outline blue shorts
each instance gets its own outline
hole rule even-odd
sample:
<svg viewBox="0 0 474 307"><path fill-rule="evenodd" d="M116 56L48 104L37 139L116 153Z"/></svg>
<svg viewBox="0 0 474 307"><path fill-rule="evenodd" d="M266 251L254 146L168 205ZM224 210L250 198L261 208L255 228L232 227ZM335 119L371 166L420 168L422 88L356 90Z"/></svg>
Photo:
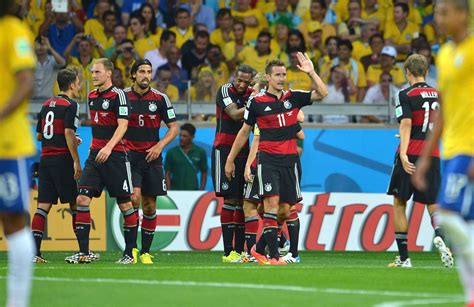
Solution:
<svg viewBox="0 0 474 307"><path fill-rule="evenodd" d="M0 213L24 213L25 211L29 212L30 198L30 182L31 174L29 170L29 159L25 158L19 159L0 159Z"/></svg>
<svg viewBox="0 0 474 307"><path fill-rule="evenodd" d="M441 189L438 199L439 207L443 209L453 211L459 213L465 220L474 220L474 182L468 178L468 170L471 163L474 163L474 157L464 155L460 155L448 160L443 160L443 167L444 173L442 177Z"/></svg>

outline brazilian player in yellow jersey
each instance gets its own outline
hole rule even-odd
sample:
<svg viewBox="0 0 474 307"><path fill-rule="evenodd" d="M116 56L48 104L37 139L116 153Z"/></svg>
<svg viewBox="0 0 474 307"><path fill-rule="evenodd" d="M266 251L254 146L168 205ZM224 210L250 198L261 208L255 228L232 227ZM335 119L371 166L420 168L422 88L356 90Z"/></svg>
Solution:
<svg viewBox="0 0 474 307"><path fill-rule="evenodd" d="M26 99L30 96L33 86L34 79L33 70L36 64L32 46L33 39L32 35L23 23L11 14L19 11L19 7L11 0L1 0L0 5L0 32L3 36L0 40L0 72L2 88L0 92L0 221L8 241L8 264L6 306L25 306L29 305L32 269L32 260L34 245L31 234L25 222L25 214L29 209L29 185L27 159L36 152L31 133L31 127L26 117L27 109ZM3 292L0 296L4 297Z"/></svg>
<svg viewBox="0 0 474 307"><path fill-rule="evenodd" d="M446 232L452 244L457 260L461 283L463 284L467 306L474 306L474 174L474 111L472 93L474 86L474 35L468 25L472 25L469 7L473 3L468 0L438 0L435 10L435 20L442 32L453 40L447 43L440 50L437 61L438 69L438 82L441 100L441 107L426 145L422 157L418 161L415 173L412 179L414 184L421 188L426 188L425 174L430 164L429 154L441 138L443 145L443 173L440 193L438 200L440 211L440 221Z"/></svg>

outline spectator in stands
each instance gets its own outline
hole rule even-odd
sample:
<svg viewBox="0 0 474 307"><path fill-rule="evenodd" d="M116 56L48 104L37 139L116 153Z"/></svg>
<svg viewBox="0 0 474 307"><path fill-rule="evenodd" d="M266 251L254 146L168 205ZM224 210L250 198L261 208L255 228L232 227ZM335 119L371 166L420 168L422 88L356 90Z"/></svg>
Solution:
<svg viewBox="0 0 474 307"><path fill-rule="evenodd" d="M367 72L368 67L373 64L378 64L379 60L380 54L384 46L385 42L382 34L378 33L375 33L370 37L369 41L369 45L371 50L371 54L364 56L360 59L360 61L364 67L364 68Z"/></svg>
<svg viewBox="0 0 474 307"><path fill-rule="evenodd" d="M282 16L274 21L274 30L275 36L272 38L270 46L271 49L278 54L282 53L286 53L289 36L291 20L286 17Z"/></svg>
<svg viewBox="0 0 474 307"><path fill-rule="evenodd" d="M263 31L258 34L257 42L255 47L251 45L244 48L239 55L238 59L240 63L251 63L253 68L257 71L261 72L265 71L266 64L277 56L277 55L270 47L271 34L267 31Z"/></svg>
<svg viewBox="0 0 474 307"><path fill-rule="evenodd" d="M113 37L113 42L114 40L113 46L109 47L110 48L105 49L105 56L113 61L115 61L115 57L117 56L116 51L117 47L127 38L127 29L124 25L118 24L114 26Z"/></svg>
<svg viewBox="0 0 474 307"><path fill-rule="evenodd" d="M400 67L395 64L395 60L397 53L394 47L390 46L385 46L382 50L379 59L379 64L370 65L367 71L367 82L369 87L370 87L378 83L380 79L380 74L383 72L388 72L393 77L394 83L397 87L401 87L402 85L406 83L406 79L404 75L403 71Z"/></svg>
<svg viewBox="0 0 474 307"><path fill-rule="evenodd" d="M321 73L324 67L332 67L332 62L337 56L338 47L339 38L336 36L329 36L325 41L325 49L324 56L319 59L318 64L319 70Z"/></svg>
<svg viewBox="0 0 474 307"><path fill-rule="evenodd" d="M420 12L414 4L414 0L398 0L392 2L396 5L392 6L388 6L386 12L386 24L394 21L394 11L397 4L402 4L407 6L408 10L407 21L415 24L419 27L421 25L423 21Z"/></svg>
<svg viewBox="0 0 474 307"><path fill-rule="evenodd" d="M289 0L275 0L275 10L266 14L265 15L270 25L271 26L275 26L276 22L279 18L283 17L289 20L288 26L289 26L290 30L299 26L301 22L301 18L297 15L293 14L288 8L289 4Z"/></svg>
<svg viewBox="0 0 474 307"><path fill-rule="evenodd" d="M341 22L338 26L338 36L342 39L348 39L352 42L360 38L362 29L360 28L365 24L372 24L377 27L378 21L375 19L363 19L361 13L362 15L362 8L359 0L350 0L348 4L349 15L349 19L344 22Z"/></svg>
<svg viewBox="0 0 474 307"><path fill-rule="evenodd" d="M429 64L429 68L428 73L425 79L426 79L426 83L435 88L437 87L437 69L433 62L432 50L429 44L425 44L418 47L417 51L415 52L421 54L427 58Z"/></svg>
<svg viewBox="0 0 474 307"><path fill-rule="evenodd" d="M224 63L222 53L220 47L216 45L211 45L207 51L206 62L207 66L204 66L209 68L213 75L216 84L222 85L229 82L229 78L230 76L228 68L226 64Z"/></svg>
<svg viewBox="0 0 474 307"><path fill-rule="evenodd" d="M125 84L123 78L122 71L119 69L115 67L113 73L112 77L112 81L113 85L117 87L122 89L125 88Z"/></svg>
<svg viewBox="0 0 474 307"><path fill-rule="evenodd" d="M93 59L93 51L94 41L93 37L79 33L74 38L68 46L65 51L65 56L66 62L80 68L82 72L83 79L82 86L81 99L86 99L89 92L93 87L92 82L91 68ZM78 52L78 57L71 56L71 51L76 45Z"/></svg>
<svg viewBox="0 0 474 307"><path fill-rule="evenodd" d="M180 49L174 46L170 46L167 52L167 63L159 67L158 69L167 68L171 71L172 75L171 79L171 83L177 87L181 98L184 98L184 95L187 89L187 82L189 78L186 70L182 68L179 62L181 58L181 54Z"/></svg>
<svg viewBox="0 0 474 307"><path fill-rule="evenodd" d="M194 37L196 37L197 32L202 31L206 32L210 33L209 32L206 25L202 23L196 23L192 26L192 30L193 38L190 39L185 42L181 47L181 53L184 54L190 51L194 45Z"/></svg>
<svg viewBox="0 0 474 307"><path fill-rule="evenodd" d="M373 22L372 24L377 28L375 29L383 30L385 22L385 12L381 5L378 5L377 0L363 0L364 5L362 6L363 8L361 13L361 17L365 20L372 20Z"/></svg>
<svg viewBox="0 0 474 307"><path fill-rule="evenodd" d="M367 84L366 75L362 65L360 62L353 59L351 55L352 51L352 43L348 40L340 40L337 47L338 49L338 56L332 60L332 65L330 66L322 67L321 73L321 77L324 80L328 80L333 66L339 66L344 72L346 78L350 79L357 88L356 94L351 96L351 102L358 102L362 101L365 95Z"/></svg>
<svg viewBox="0 0 474 307"><path fill-rule="evenodd" d="M178 48L181 48L185 42L193 38L192 26L190 12L186 9L180 8L176 10L175 19L176 25L168 29L176 34L176 44Z"/></svg>
<svg viewBox="0 0 474 307"><path fill-rule="evenodd" d="M158 67L159 67L167 63L166 53L168 49L172 46L176 46L176 35L172 32L168 30L164 30L161 35L160 42L160 47L157 48L146 53L145 54L144 58L149 60L152 64L152 79L155 79L156 74ZM178 64L181 65L181 59Z"/></svg>
<svg viewBox="0 0 474 307"><path fill-rule="evenodd" d="M48 38L40 36L35 39L35 52L37 59L37 63L35 73L35 85L32 97L35 98L50 99L53 95L53 90L54 82L56 79L57 71L61 68L65 66L65 59L61 57L61 55L52 48Z"/></svg>
<svg viewBox="0 0 474 307"><path fill-rule="evenodd" d="M117 49L118 56L115 62L115 67L121 70L125 86L126 87L130 87L133 83L130 78L131 76L130 72L133 65L138 58L134 45L132 41L126 38L122 43Z"/></svg>
<svg viewBox="0 0 474 307"><path fill-rule="evenodd" d="M210 46L209 39L209 33L204 31L198 31L193 41L193 45L191 49L185 53L183 53L182 60L183 67L187 72L191 79L196 79L198 74L198 67L205 63L207 52Z"/></svg>
<svg viewBox="0 0 474 307"><path fill-rule="evenodd" d="M213 32L216 27L215 21L215 14L212 8L204 4L202 0L189 0L189 4L181 4L181 6L191 12L191 24L197 23L201 23L206 24L209 32Z"/></svg>
<svg viewBox="0 0 474 307"><path fill-rule="evenodd" d="M95 6L96 18L92 18L87 20L84 26L84 30L86 35L92 36L104 49L104 50L112 46L113 46L113 39L112 37L113 27L108 29L108 34L105 33L104 24L104 17L109 16L110 16L108 12L106 16L104 13L111 11L111 7L110 3L106 0L97 0L97 4ZM112 18L109 17L111 23ZM111 13L115 16L113 12ZM115 26L116 19L114 24ZM97 54L94 55L97 56Z"/></svg>
<svg viewBox="0 0 474 307"><path fill-rule="evenodd" d="M376 26L373 24L368 23L361 26L361 37L353 42L353 50L352 54L353 58L359 61L360 61L363 56L369 55L372 53L369 42L371 36L376 33Z"/></svg>
<svg viewBox="0 0 474 307"><path fill-rule="evenodd" d="M196 129L191 123L186 123L181 126L179 138L179 145L172 148L166 154L164 165L166 173L166 182L168 190L205 190L207 177L207 156L205 150L193 143ZM200 179L198 184L198 173L201 174Z"/></svg>
<svg viewBox="0 0 474 307"><path fill-rule="evenodd" d="M307 25L308 47L308 52L309 56L313 63L315 67L318 67L317 63L324 53L325 52L322 41L322 28L320 23L316 21L312 21Z"/></svg>
<svg viewBox="0 0 474 307"><path fill-rule="evenodd" d="M52 48L61 55L64 55L64 51L73 39L76 34L85 31L81 21L73 10L72 6L69 7L70 11L69 13L54 13L50 2L49 5L45 5L45 18L39 29L39 35L44 36L48 38Z"/></svg>
<svg viewBox="0 0 474 307"><path fill-rule="evenodd" d="M159 90L161 92L166 94L172 102L179 100L179 91L177 87L175 85L171 84L172 73L170 69L165 67L160 67L157 72L156 77L156 81L152 82L152 86Z"/></svg>
<svg viewBox="0 0 474 307"><path fill-rule="evenodd" d="M158 45L160 40L163 29L157 25L156 16L155 10L154 9L152 5L148 3L145 3L140 7L139 12L144 18L145 20L145 30L146 36L153 38L156 42Z"/></svg>
<svg viewBox="0 0 474 307"><path fill-rule="evenodd" d="M336 28L332 24L325 22L325 16L327 11L327 7L326 0L311 0L310 9L305 14L303 18L303 22L301 24L299 28L303 34L309 33L307 27L311 21L320 23L322 30L322 41L324 42L328 37L332 36L336 36Z"/></svg>
<svg viewBox="0 0 474 307"><path fill-rule="evenodd" d="M343 68L339 66L335 66L330 69L330 78L328 84L328 94L322 101L322 103L339 104L349 103L351 99L350 97L354 95L357 91L357 90L350 76L348 71ZM345 115L322 115L322 123L335 124L345 124L350 122L349 116Z"/></svg>
<svg viewBox="0 0 474 307"><path fill-rule="evenodd" d="M389 72L382 72L380 76L379 83L374 85L369 88L365 97L363 101L364 104L385 104L389 105L390 98L396 94L398 90L393 84L393 79ZM376 116L371 115L367 116L363 116L359 119L361 123L388 123L389 119L389 116ZM388 115L388 109L387 112Z"/></svg>
<svg viewBox="0 0 474 307"><path fill-rule="evenodd" d="M245 38L246 41L254 41L262 30L268 27L268 23L267 20L262 12L256 9L252 9L250 5L251 0L240 0L235 2L234 7L232 10L232 15L235 20L239 20L245 23L246 27Z"/></svg>
<svg viewBox="0 0 474 307"><path fill-rule="evenodd" d="M125 25L129 23L130 14L134 11L138 10L146 1L147 0L123 0L123 4L121 8L121 18L122 24L126 24Z"/></svg>
<svg viewBox="0 0 474 307"><path fill-rule="evenodd" d="M289 61L290 65L287 68L286 87L290 89L295 89L299 90L312 91L312 80L310 76L306 73L299 70L297 66L299 62L298 63L297 54L299 52L304 52L304 49L300 49L296 47L290 47L288 50Z"/></svg>
<svg viewBox="0 0 474 307"><path fill-rule="evenodd" d="M190 97L192 102L200 101L205 102L212 103L215 101L215 97L218 87L214 79L214 76L212 72L208 67L204 67L199 73L197 82L190 88Z"/></svg>
<svg viewBox="0 0 474 307"><path fill-rule="evenodd" d="M233 22L231 13L230 9L224 8L218 11L216 15L217 28L211 32L210 37L210 42L215 45L218 45L223 51L227 44L231 43L234 39L233 26Z"/></svg>
<svg viewBox="0 0 474 307"><path fill-rule="evenodd" d="M147 37L145 32L146 26L145 18L138 12L133 12L130 18L130 28L133 35L134 40L133 44L139 58L143 58L146 52L150 51L157 48L157 43L154 38Z"/></svg>
<svg viewBox="0 0 474 307"><path fill-rule="evenodd" d="M240 52L244 49L244 47L248 46L244 39L245 33L245 24L239 21L235 21L232 27L232 32L235 40L229 42L225 44L224 48L222 49L224 57L228 66L229 71L233 72L236 66Z"/></svg>
<svg viewBox="0 0 474 307"><path fill-rule="evenodd" d="M102 18L103 22L103 33L98 37L94 37L99 44L101 44L101 45L104 50L114 46L115 42L113 34L114 34L114 29L117 24L116 14L112 11L105 11ZM100 33L96 33L97 36Z"/></svg>
<svg viewBox="0 0 474 307"><path fill-rule="evenodd" d="M395 4L393 11L393 20L387 22L385 28L384 37L387 45L393 45L397 51L398 55L396 59L398 61L404 61L407 55L411 53L411 47L410 43L413 37L418 37L419 31L419 26L412 22L407 20L409 12L409 8L407 4L399 2Z"/></svg>

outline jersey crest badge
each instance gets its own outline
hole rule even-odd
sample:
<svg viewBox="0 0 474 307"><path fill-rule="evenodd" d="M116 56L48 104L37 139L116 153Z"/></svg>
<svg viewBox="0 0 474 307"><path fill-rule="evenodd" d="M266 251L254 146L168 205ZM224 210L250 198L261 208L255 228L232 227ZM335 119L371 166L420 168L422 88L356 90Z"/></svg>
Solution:
<svg viewBox="0 0 474 307"><path fill-rule="evenodd" d="M286 109L290 109L292 106L292 104L287 100L286 99L283 103L283 104Z"/></svg>
<svg viewBox="0 0 474 307"><path fill-rule="evenodd" d="M110 102L108 99L104 99L103 103L102 104L102 108L105 110L109 108Z"/></svg>
<svg viewBox="0 0 474 307"><path fill-rule="evenodd" d="M226 191L227 189L228 191L229 186L227 182L223 182L225 183L222 183L222 190Z"/></svg>
<svg viewBox="0 0 474 307"><path fill-rule="evenodd" d="M155 112L157 110L157 106L156 103L152 102L150 102L149 105L149 111L151 112Z"/></svg>
<svg viewBox="0 0 474 307"><path fill-rule="evenodd" d="M52 100L54 101L50 101L49 106L50 107L55 107L56 105L56 101Z"/></svg>
<svg viewBox="0 0 474 307"><path fill-rule="evenodd" d="M266 192L270 192L272 190L272 186L271 183L266 183L264 187L264 188Z"/></svg>

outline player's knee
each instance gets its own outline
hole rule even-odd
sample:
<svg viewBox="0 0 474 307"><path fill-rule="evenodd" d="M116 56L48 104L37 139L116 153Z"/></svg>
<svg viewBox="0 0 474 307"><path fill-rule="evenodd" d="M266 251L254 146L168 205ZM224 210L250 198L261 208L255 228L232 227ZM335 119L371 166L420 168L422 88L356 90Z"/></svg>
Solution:
<svg viewBox="0 0 474 307"><path fill-rule="evenodd" d="M224 197L224 203L227 204L235 206L240 205L242 204L242 200L241 200L234 198L230 198Z"/></svg>
<svg viewBox="0 0 474 307"><path fill-rule="evenodd" d="M156 211L156 197L150 197L144 196L142 199L142 205L143 213L146 215L151 215L155 213Z"/></svg>
<svg viewBox="0 0 474 307"><path fill-rule="evenodd" d="M90 203L92 199L87 196L83 195L79 195L76 200L76 201L77 206L89 206Z"/></svg>
<svg viewBox="0 0 474 307"><path fill-rule="evenodd" d="M140 205L140 204L142 201L141 195L137 194L135 194L135 193L131 195L131 200L133 207L138 209Z"/></svg>
<svg viewBox="0 0 474 307"><path fill-rule="evenodd" d="M257 208L256 204L248 201L244 201L243 208L244 212L244 216L246 217L250 216L254 216L258 214L256 208Z"/></svg>
<svg viewBox="0 0 474 307"><path fill-rule="evenodd" d="M285 222L288 217L288 214L289 212L283 210L279 210L277 214L277 219L278 223L282 224L283 223Z"/></svg>
<svg viewBox="0 0 474 307"><path fill-rule="evenodd" d="M48 203L38 203L38 204L37 208L42 209L44 211L49 213L50 210L52 206L52 204Z"/></svg>

